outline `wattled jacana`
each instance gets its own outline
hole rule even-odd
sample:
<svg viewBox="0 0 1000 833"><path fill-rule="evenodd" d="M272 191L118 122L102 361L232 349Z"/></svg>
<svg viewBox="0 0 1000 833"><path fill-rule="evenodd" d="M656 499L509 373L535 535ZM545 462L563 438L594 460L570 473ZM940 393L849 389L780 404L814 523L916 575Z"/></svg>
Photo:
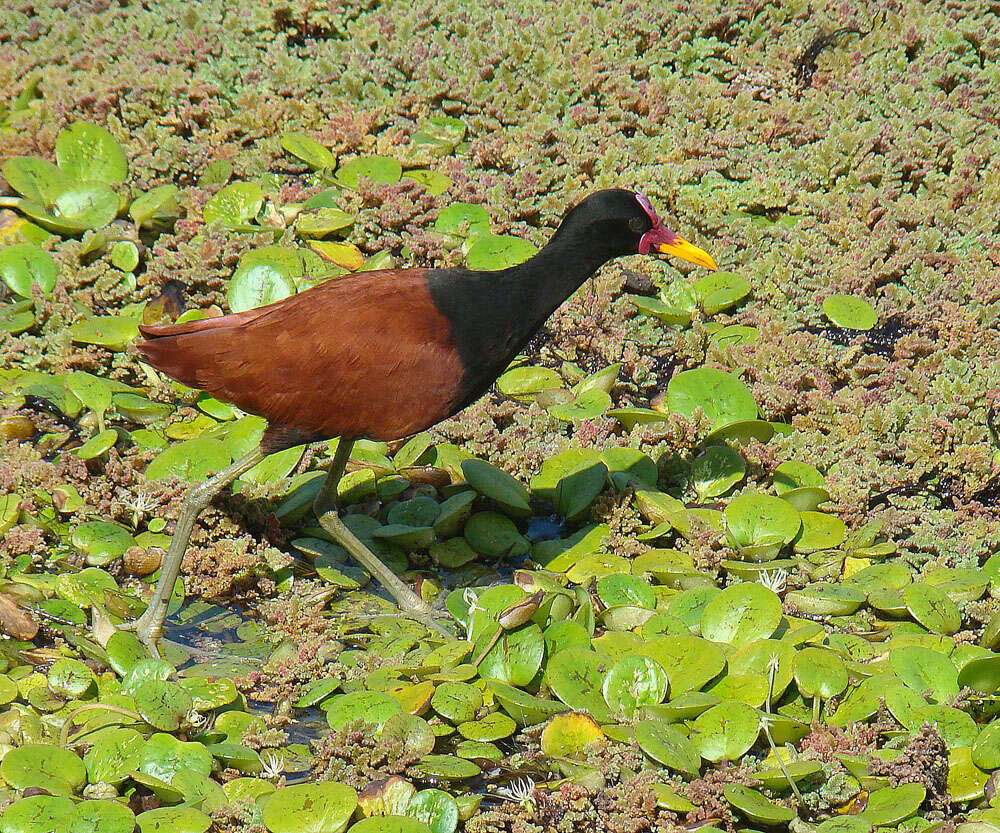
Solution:
<svg viewBox="0 0 1000 833"><path fill-rule="evenodd" d="M664 227L648 199L642 193L613 189L595 192L569 211L551 241L531 259L511 268L491 272L460 269L394 269L358 273L323 284L273 304L235 314L171 325L140 327L146 340L138 347L152 366L173 378L268 420L260 447L190 491L183 504L157 586L146 612L133 624L142 640L153 643L160 636L169 600L195 519L216 493L271 453L299 444L341 438L314 507L320 525L390 591L405 612L440 630L431 617L431 608L374 555L337 517L337 487L356 439L392 440L419 432L457 413L485 393L551 313L605 262L617 257L657 250L715 270L711 256Z"/></svg>

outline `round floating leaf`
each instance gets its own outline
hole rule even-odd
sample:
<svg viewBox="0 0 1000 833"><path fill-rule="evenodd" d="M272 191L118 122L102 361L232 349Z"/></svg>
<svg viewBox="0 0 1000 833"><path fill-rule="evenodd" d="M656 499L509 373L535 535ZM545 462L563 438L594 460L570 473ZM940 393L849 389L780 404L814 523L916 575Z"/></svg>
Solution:
<svg viewBox="0 0 1000 833"><path fill-rule="evenodd" d="M713 315L721 311L732 307L749 294L751 288L749 283L740 275L732 272L716 271L697 280L692 288L693 293L706 315Z"/></svg>
<svg viewBox="0 0 1000 833"><path fill-rule="evenodd" d="M981 693L989 695L994 694L1000 689L1000 655L993 654L981 658L972 660L961 667L958 680L960 686L967 686Z"/></svg>
<svg viewBox="0 0 1000 833"><path fill-rule="evenodd" d="M438 715L453 723L460 723L473 720L477 712L483 705L483 695L478 688L469 684L460 682L444 682L437 686L431 701L431 706Z"/></svg>
<svg viewBox="0 0 1000 833"><path fill-rule="evenodd" d="M727 505L724 513L728 532L737 546L754 560L767 560L774 557L782 546L792 541L799 531L801 524L799 512L784 499L751 492L736 497Z"/></svg>
<svg viewBox="0 0 1000 833"><path fill-rule="evenodd" d="M434 223L434 230L447 234L470 237L491 232L489 215L484 206L460 202L456 202L446 207L439 212Z"/></svg>
<svg viewBox="0 0 1000 833"><path fill-rule="evenodd" d="M471 741L482 742L492 742L508 737L516 731L517 725L514 720L501 712L494 712L480 719L459 724L457 728L461 736Z"/></svg>
<svg viewBox="0 0 1000 833"><path fill-rule="evenodd" d="M228 449L221 440L203 436L169 446L150 462L145 474L148 480L160 480L175 478L185 482L198 482L206 479L209 475L226 467L232 461Z"/></svg>
<svg viewBox="0 0 1000 833"><path fill-rule="evenodd" d="M263 204L263 191L257 183L237 182L224 187L205 204L203 211L203 219L206 224L219 221L228 226L237 226L246 224L256 217Z"/></svg>
<svg viewBox="0 0 1000 833"><path fill-rule="evenodd" d="M387 815L389 816L375 816L364 819L353 825L347 833L433 833L432 829L422 820L405 816Z"/></svg>
<svg viewBox="0 0 1000 833"><path fill-rule="evenodd" d="M107 130L91 123L77 122L62 130L56 139L55 152L59 168L75 181L95 181L112 184L123 183L128 176L128 163L124 150Z"/></svg>
<svg viewBox="0 0 1000 833"><path fill-rule="evenodd" d="M793 542L795 552L807 553L825 549L834 549L842 544L846 535L846 523L838 517L815 511L801 511L800 516L802 527Z"/></svg>
<svg viewBox="0 0 1000 833"><path fill-rule="evenodd" d="M741 454L728 445L715 445L706 449L695 458L692 467L692 484L701 501L722 495L744 478L746 471L746 464Z"/></svg>
<svg viewBox="0 0 1000 833"><path fill-rule="evenodd" d="M952 660L945 654L926 647L913 645L899 647L891 650L889 657L892 670L905 684L918 693L929 691L933 700L940 703L958 694L958 673Z"/></svg>
<svg viewBox="0 0 1000 833"><path fill-rule="evenodd" d="M789 592L784 599L790 606L804 614L813 615L851 615L865 602L865 594L850 586L823 582L815 582L798 590Z"/></svg>
<svg viewBox="0 0 1000 833"><path fill-rule="evenodd" d="M632 718L640 708L661 703L666 694L668 682L667 675L659 664L644 656L625 656L618 660L607 673L602 687L604 699L612 711L627 718Z"/></svg>
<svg viewBox="0 0 1000 833"><path fill-rule="evenodd" d="M303 272L302 259L298 253L279 246L269 246L250 251L242 255L227 288L227 302L232 312L240 312L275 302L296 293L294 278Z"/></svg>
<svg viewBox="0 0 1000 833"><path fill-rule="evenodd" d="M514 511L527 514L530 510L528 490L515 478L483 460L471 459L462 462L462 471L469 484L479 493Z"/></svg>
<svg viewBox="0 0 1000 833"><path fill-rule="evenodd" d="M540 391L558 388L562 385L562 380L557 372L549 368L527 365L517 367L505 372L497 381L497 388L501 394L522 402L530 402Z"/></svg>
<svg viewBox="0 0 1000 833"><path fill-rule="evenodd" d="M0 276L11 290L17 295L26 298L30 298L32 285L37 285L43 294L47 295L52 292L58 277L58 266L50 254L31 243L18 243L0 249Z"/></svg>
<svg viewBox="0 0 1000 833"><path fill-rule="evenodd" d="M526 726L538 724L552 715L567 710L562 703L533 696L519 689L502 682L489 680L486 685L492 692L498 704L521 726Z"/></svg>
<svg viewBox="0 0 1000 833"><path fill-rule="evenodd" d="M43 206L52 204L58 195L72 186L73 181L65 172L49 161L27 156L15 156L5 161L2 169L3 175L12 189L28 200Z"/></svg>
<svg viewBox="0 0 1000 833"><path fill-rule="evenodd" d="M710 762L736 761L754 745L759 733L759 714L757 710L741 703L725 702L706 710L693 721L691 739L701 756Z"/></svg>
<svg viewBox="0 0 1000 833"><path fill-rule="evenodd" d="M167 217L172 217L178 213L178 207L176 197L178 189L174 184L166 184L154 188L135 199L129 207L129 215L133 220L137 227Z"/></svg>
<svg viewBox="0 0 1000 833"><path fill-rule="evenodd" d="M995 720L982 728L972 745L972 759L975 765L983 770L990 771L1000 769L1000 721Z"/></svg>
<svg viewBox="0 0 1000 833"><path fill-rule="evenodd" d="M190 806L183 805L172 807L160 807L141 813L135 818L140 833L206 833L212 824L212 818L203 812Z"/></svg>
<svg viewBox="0 0 1000 833"><path fill-rule="evenodd" d="M601 415L611 407L612 401L608 393L600 389L591 389L584 392L568 403L555 405L547 409L548 413L554 418L566 422L577 422L583 420L593 419Z"/></svg>
<svg viewBox="0 0 1000 833"><path fill-rule="evenodd" d="M753 420L757 417L757 405L751 392L739 378L727 372L712 368L699 368L682 372L673 377L668 384L666 401L669 412L691 417L700 408L711 423L710 430L714 430L738 421Z"/></svg>
<svg viewBox="0 0 1000 833"><path fill-rule="evenodd" d="M699 752L691 741L678 726L658 720L641 720L636 727L636 740L643 752L655 761L672 770L691 777L697 777L701 763Z"/></svg>
<svg viewBox="0 0 1000 833"><path fill-rule="evenodd" d="M72 533L71 540L74 546L86 553L87 563L91 566L102 566L123 555L127 549L135 544L135 538L125 528L113 523L104 521L89 521L77 526Z"/></svg>
<svg viewBox="0 0 1000 833"><path fill-rule="evenodd" d="M603 679L608 669L608 664L604 658L591 650L571 648L562 651L550 658L546 666L545 679L550 689L560 700L573 709L588 711L599 723L609 719L610 712L602 696Z"/></svg>
<svg viewBox="0 0 1000 833"><path fill-rule="evenodd" d="M509 235L480 234L472 241L467 254L467 265L469 269L480 271L497 271L506 269L519 264L529 259L537 252L537 248L527 240Z"/></svg>
<svg viewBox="0 0 1000 833"><path fill-rule="evenodd" d="M54 792L65 793L75 792L86 783L86 771L83 761L71 751L54 745L41 743L29 743L10 750L5 756L0 764L0 776L13 788L22 790L31 787L40 787Z"/></svg>
<svg viewBox="0 0 1000 833"><path fill-rule="evenodd" d="M749 581L728 586L706 604L701 617L701 631L705 639L716 642L728 643L740 648L760 638L768 638L775 632L782 617L781 601L773 591L758 584Z"/></svg>
<svg viewBox="0 0 1000 833"><path fill-rule="evenodd" d="M136 245L130 241L119 241L112 246L110 256L112 265L124 272L134 272L139 263L139 254Z"/></svg>
<svg viewBox="0 0 1000 833"><path fill-rule="evenodd" d="M608 608L624 605L652 609L656 607L656 598L653 589L648 582L637 576L631 575L613 574L600 578L597 583L597 594L604 606Z"/></svg>
<svg viewBox="0 0 1000 833"><path fill-rule="evenodd" d="M354 217L337 208L327 207L308 212L304 212L297 217L295 225L296 232L300 237L310 239L320 239L349 228L354 224Z"/></svg>
<svg viewBox="0 0 1000 833"><path fill-rule="evenodd" d="M572 756L583 752L592 744L605 740L605 734L591 716L584 712L572 712L552 717L541 734L541 749L544 755L557 757Z"/></svg>
<svg viewBox="0 0 1000 833"><path fill-rule="evenodd" d="M135 320L122 316L98 316L100 317L87 318L72 325L70 332L73 341L86 344L94 344L105 347L113 352L123 350L140 335ZM162 412L166 406L157 404L156 409Z"/></svg>
<svg viewBox="0 0 1000 833"><path fill-rule="evenodd" d="M356 791L343 783L326 781L322 782L288 786L269 794L262 803L262 822L271 833L340 833L345 830L357 806L358 798Z"/></svg>
<svg viewBox="0 0 1000 833"><path fill-rule="evenodd" d="M120 210L120 201L118 196L110 187L99 182L86 182L71 187L60 193L52 203L52 220L48 224L61 233L76 233L88 229L100 229L114 220Z"/></svg>
<svg viewBox="0 0 1000 833"><path fill-rule="evenodd" d="M878 318L876 311L867 300L859 297L841 294L834 294L825 299L822 306L824 314L838 327L855 330L870 330L876 325Z"/></svg>
<svg viewBox="0 0 1000 833"><path fill-rule="evenodd" d="M740 784L727 784L724 789L724 795L729 804L744 816L753 822L767 826L773 826L786 824L796 817L796 811L791 808L785 807L769 800L760 792Z"/></svg>
<svg viewBox="0 0 1000 833"><path fill-rule="evenodd" d="M459 808L454 798L446 792L436 789L426 789L418 792L411 798L406 810L407 816L427 825L432 833L453 833L457 829L459 818Z"/></svg>
<svg viewBox="0 0 1000 833"><path fill-rule="evenodd" d="M403 177L405 179L411 179L424 186L429 194L436 196L443 194L453 182L451 178L439 172L422 169L414 169L406 172Z"/></svg>
<svg viewBox="0 0 1000 833"><path fill-rule="evenodd" d="M926 795L926 790L922 785L915 783L906 783L896 787L886 787L872 792L869 796L867 806L862 814L873 824L880 827L892 827L916 814Z"/></svg>
<svg viewBox="0 0 1000 833"><path fill-rule="evenodd" d="M163 731L176 731L193 704L191 696L176 683L155 679L150 679L143 682L136 687L134 694L137 710L144 720L152 726Z"/></svg>
<svg viewBox="0 0 1000 833"><path fill-rule="evenodd" d="M516 686L525 686L534 678L540 668L544 653L544 638L538 625L532 623L514 630L505 631L479 664L478 668L481 678L500 680ZM476 641L474 653L478 656L493 637L494 631L483 631Z"/></svg>
<svg viewBox="0 0 1000 833"><path fill-rule="evenodd" d="M55 662L49 670L47 677L50 690L56 695L68 700L81 697L94 683L94 675L88 666L78 660L67 658L61 658Z"/></svg>
<svg viewBox="0 0 1000 833"><path fill-rule="evenodd" d="M118 785L127 778L131 772L138 769L145 740L139 732L131 728L111 726L100 730L98 734L90 735L87 740L94 743L83 757L90 783L104 782Z"/></svg>
<svg viewBox="0 0 1000 833"><path fill-rule="evenodd" d="M147 739L140 754L138 771L169 784L174 775L181 770L192 770L208 776L212 770L212 756L202 743L180 741L167 733L155 733Z"/></svg>
<svg viewBox="0 0 1000 833"><path fill-rule="evenodd" d="M958 631L962 623L962 615L957 605L940 588L921 582L908 585L903 591L903 599L910 614L914 619L933 633L952 634Z"/></svg>
<svg viewBox="0 0 1000 833"><path fill-rule="evenodd" d="M99 457L108 451L117 443L119 436L116 430L112 429L108 429L92 437L88 440L76 450L77 456L84 460L93 459Z"/></svg>
<svg viewBox="0 0 1000 833"><path fill-rule="evenodd" d="M353 189L357 189L359 178L366 177L379 184L393 184L399 181L402 175L402 165L395 159L379 156L355 158L343 164L336 172L336 178L343 186Z"/></svg>
<svg viewBox="0 0 1000 833"><path fill-rule="evenodd" d="M397 700L387 694L377 691L358 691L336 696L323 705L327 713L327 722L331 729L338 730L349 722L359 720L379 726L385 723L387 719L403 711Z"/></svg>
<svg viewBox="0 0 1000 833"><path fill-rule="evenodd" d="M58 829L74 811L74 803L68 798L63 796L43 795L35 795L30 797L16 799L6 806L0 815L0 832L5 833L47 833Z"/></svg>
<svg viewBox="0 0 1000 833"><path fill-rule="evenodd" d="M280 138L280 146L292 156L306 164L314 170L319 170L333 167L336 163L336 159L331 151L315 140L302 133L293 131L284 133Z"/></svg>
<svg viewBox="0 0 1000 833"><path fill-rule="evenodd" d="M827 649L812 647L806 647L797 653L794 665L795 680L801 694L808 697L818 697L822 699L828 699L844 691L848 684L848 673L844 662L837 654Z"/></svg>
<svg viewBox="0 0 1000 833"><path fill-rule="evenodd" d="M449 755L434 754L426 756L411 768L415 771L426 776L448 780L459 780L477 777L481 772L480 768L472 762Z"/></svg>
<svg viewBox="0 0 1000 833"><path fill-rule="evenodd" d="M62 826L55 828L61 833L112 833L133 833L136 821L134 813L128 806L112 800L86 800L78 804L68 816L63 819Z"/></svg>
<svg viewBox="0 0 1000 833"><path fill-rule="evenodd" d="M641 651L642 654L655 660L667 671L673 696L689 691L698 690L722 671L726 663L725 655L718 645L701 638L688 635L670 635L652 638L646 642Z"/></svg>
<svg viewBox="0 0 1000 833"><path fill-rule="evenodd" d="M804 487L824 487L825 479L821 472L812 465L794 460L781 463L776 469L772 477L776 492L779 496L792 490Z"/></svg>
<svg viewBox="0 0 1000 833"><path fill-rule="evenodd" d="M463 532L464 538L475 551L489 558L515 558L527 553L530 548L528 541L520 534L512 521L505 515L495 512L482 512L472 515L466 523Z"/></svg>

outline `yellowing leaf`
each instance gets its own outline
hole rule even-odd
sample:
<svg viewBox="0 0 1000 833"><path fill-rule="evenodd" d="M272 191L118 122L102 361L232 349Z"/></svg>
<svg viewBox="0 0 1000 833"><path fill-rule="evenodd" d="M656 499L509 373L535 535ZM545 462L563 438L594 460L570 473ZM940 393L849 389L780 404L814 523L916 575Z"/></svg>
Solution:
<svg viewBox="0 0 1000 833"><path fill-rule="evenodd" d="M364 262L364 256L357 247L352 244L324 241L310 241L309 246L318 254L326 260L353 271L360 268Z"/></svg>

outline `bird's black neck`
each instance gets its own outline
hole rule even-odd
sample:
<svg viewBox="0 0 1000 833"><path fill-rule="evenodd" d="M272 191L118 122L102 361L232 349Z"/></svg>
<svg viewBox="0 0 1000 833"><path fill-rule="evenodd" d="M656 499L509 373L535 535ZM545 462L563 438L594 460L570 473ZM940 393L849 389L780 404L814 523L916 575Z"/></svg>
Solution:
<svg viewBox="0 0 1000 833"><path fill-rule="evenodd" d="M428 282L436 306L451 321L453 341L460 353L465 371L462 406L481 396L554 311L608 260L618 255L603 236L587 229L563 225L543 249L527 261L508 269L491 272L476 272L465 270L440 270L429 273Z"/></svg>

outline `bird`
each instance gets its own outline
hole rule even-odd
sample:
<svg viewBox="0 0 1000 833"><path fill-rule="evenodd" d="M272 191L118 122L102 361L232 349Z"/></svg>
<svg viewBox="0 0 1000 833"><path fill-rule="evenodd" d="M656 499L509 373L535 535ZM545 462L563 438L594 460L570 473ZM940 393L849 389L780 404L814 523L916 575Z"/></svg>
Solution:
<svg viewBox="0 0 1000 833"><path fill-rule="evenodd" d="M345 526L338 515L337 490L356 440L392 441L417 433L453 416L485 394L551 314L606 262L623 256L654 253L670 255L713 270L718 268L712 257L665 226L647 196L638 191L616 188L593 192L569 210L547 244L528 260L497 271L474 271L463 268L406 268L357 272L261 307L217 317L163 325L142 325L139 350L149 365L171 378L267 419L260 446L187 492L153 595L143 615L129 623L143 642L154 645L160 639L169 601L196 518L220 490L272 453L297 445L339 438L331 463L313 506L321 527L394 596L401 612L448 636L428 605Z"/></svg>

